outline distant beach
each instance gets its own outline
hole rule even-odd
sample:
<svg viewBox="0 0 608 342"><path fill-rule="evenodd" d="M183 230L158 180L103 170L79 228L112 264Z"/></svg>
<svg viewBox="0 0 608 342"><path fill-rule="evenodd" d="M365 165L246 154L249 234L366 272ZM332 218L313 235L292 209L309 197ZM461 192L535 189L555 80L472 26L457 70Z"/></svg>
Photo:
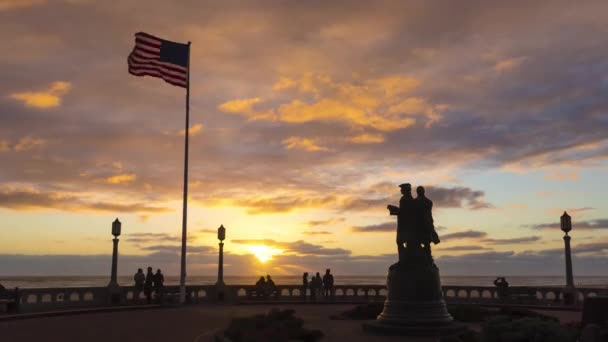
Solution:
<svg viewBox="0 0 608 342"><path fill-rule="evenodd" d="M25 288L89 287L107 286L109 280L109 276L0 276L0 283L7 288L12 288L16 287ZM516 286L560 286L565 285L564 276L505 276L510 284ZM459 285L492 286L495 276L445 276L441 280L443 285ZM346 276L336 275L336 284L340 285L345 284L351 285L362 284L384 284L387 276ZM575 285L581 287L608 287L608 276L580 276L575 278ZM254 284L258 277L254 276L224 276L225 284L232 285ZM215 276L192 276L187 279L188 284L203 285L213 284L217 281ZM272 277L277 284L301 284L301 276L297 275L291 276L283 276L277 275ZM119 284L127 286L133 284L132 276L119 276ZM166 276L166 285L177 285L179 281L179 276Z"/></svg>

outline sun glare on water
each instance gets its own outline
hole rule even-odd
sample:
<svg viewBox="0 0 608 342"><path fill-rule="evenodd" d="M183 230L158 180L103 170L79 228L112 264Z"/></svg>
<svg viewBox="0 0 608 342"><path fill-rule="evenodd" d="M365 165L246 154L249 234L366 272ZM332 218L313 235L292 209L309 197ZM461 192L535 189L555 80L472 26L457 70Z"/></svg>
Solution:
<svg viewBox="0 0 608 342"><path fill-rule="evenodd" d="M281 250L262 245L255 245L253 246L249 246L248 249L260 262L264 263L272 259L273 256L281 253L283 251Z"/></svg>

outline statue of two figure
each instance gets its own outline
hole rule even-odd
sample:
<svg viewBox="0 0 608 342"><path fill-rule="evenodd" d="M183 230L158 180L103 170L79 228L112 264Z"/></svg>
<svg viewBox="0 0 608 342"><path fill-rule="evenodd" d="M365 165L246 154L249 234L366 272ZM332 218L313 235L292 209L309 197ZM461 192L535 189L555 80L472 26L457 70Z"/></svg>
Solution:
<svg viewBox="0 0 608 342"><path fill-rule="evenodd" d="M419 185L416 190L417 197L413 198L411 192L411 185L407 183L400 185L402 196L399 203L399 207L388 205L387 208L391 215L397 215L397 242L399 258L400 263L405 263L409 256L417 259L422 256L428 258L432 262L430 243L438 244L440 241L434 227L434 223L432 215L432 210L433 202L425 196L425 188Z"/></svg>

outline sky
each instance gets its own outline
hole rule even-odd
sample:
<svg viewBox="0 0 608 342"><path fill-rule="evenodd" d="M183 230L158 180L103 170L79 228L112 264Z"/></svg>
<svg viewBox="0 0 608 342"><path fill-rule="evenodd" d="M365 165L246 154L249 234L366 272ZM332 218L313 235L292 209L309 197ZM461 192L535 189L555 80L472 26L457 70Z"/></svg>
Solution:
<svg viewBox="0 0 608 342"><path fill-rule="evenodd" d="M165 274L178 274L181 229L185 114L185 90L154 78L128 75L126 59L134 44L134 33L142 31L176 42L191 42L190 135L188 230L188 275L214 275L217 271L218 245L216 228L226 226L225 275L298 274L331 268L335 274L382 275L396 259L395 224L385 205L399 203L399 183L426 186L441 243L433 247L434 258L443 275L560 275L564 273L564 245L558 219L566 209L573 221L572 244L575 275L608 275L608 184L605 180L608 163L608 6L604 1L501 2L389 1L145 1L31 0L0 0L0 39L3 43L0 65L0 275L104 275L110 271L112 220L121 219L119 273L127 275L149 265L162 268Z"/></svg>

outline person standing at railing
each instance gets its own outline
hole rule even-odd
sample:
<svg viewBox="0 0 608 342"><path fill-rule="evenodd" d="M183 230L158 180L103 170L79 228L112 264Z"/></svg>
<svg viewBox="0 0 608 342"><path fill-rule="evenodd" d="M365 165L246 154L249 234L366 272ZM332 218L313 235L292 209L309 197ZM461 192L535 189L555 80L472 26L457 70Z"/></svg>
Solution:
<svg viewBox="0 0 608 342"><path fill-rule="evenodd" d="M154 276L152 267L148 267L147 269L147 273L145 278L144 287L144 295L145 293L147 303L149 304L151 303L153 287L154 280Z"/></svg>
<svg viewBox="0 0 608 342"><path fill-rule="evenodd" d="M255 287L256 294L259 298L260 297L265 295L266 283L264 276L260 276L259 280L256 282Z"/></svg>
<svg viewBox="0 0 608 342"><path fill-rule="evenodd" d="M308 274L306 271L304 274L303 272L302 283L302 289L301 293L302 297L306 298L307 290L309 285Z"/></svg>
<svg viewBox="0 0 608 342"><path fill-rule="evenodd" d="M328 298L332 296L333 292L334 280L334 278L332 274L330 274L330 269L326 269L326 273L323 277L322 281L323 281L324 296Z"/></svg>
<svg viewBox="0 0 608 342"><path fill-rule="evenodd" d="M153 278L154 282L154 288L156 295L156 299L158 303L161 303L164 290L164 277L160 269L157 269L157 271Z"/></svg>
<svg viewBox="0 0 608 342"><path fill-rule="evenodd" d="M141 293L144 289L144 285L146 277L145 276L142 269L140 267L137 272L134 276L135 287L134 296L134 300L139 303Z"/></svg>
<svg viewBox="0 0 608 342"><path fill-rule="evenodd" d="M266 281L265 285L266 287L265 291L267 296L272 296L276 294L276 286L270 275L267 275L266 277Z"/></svg>
<svg viewBox="0 0 608 342"><path fill-rule="evenodd" d="M319 296L321 295L321 291L323 284L322 279L319 272L317 272L315 276L312 278L311 283L311 298L314 300Z"/></svg>
<svg viewBox="0 0 608 342"><path fill-rule="evenodd" d="M497 277L494 281L494 285L496 286L497 290L498 296L501 300L505 300L508 299L509 295L509 284L506 280L505 277Z"/></svg>

